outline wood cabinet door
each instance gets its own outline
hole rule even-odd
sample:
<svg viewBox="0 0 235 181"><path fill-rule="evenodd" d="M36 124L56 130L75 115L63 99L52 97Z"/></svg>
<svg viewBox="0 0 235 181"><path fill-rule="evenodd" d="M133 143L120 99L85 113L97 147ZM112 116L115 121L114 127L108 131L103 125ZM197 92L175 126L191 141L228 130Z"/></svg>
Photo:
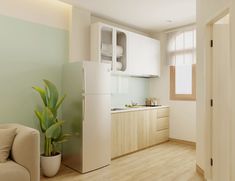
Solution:
<svg viewBox="0 0 235 181"><path fill-rule="evenodd" d="M123 141L124 145L123 154L126 154L137 150L138 149L137 144L137 123L133 114L135 112L125 112L127 113L122 113L123 115L123 123L124 127L123 134L124 139Z"/></svg>
<svg viewBox="0 0 235 181"><path fill-rule="evenodd" d="M149 111L136 111L135 113L134 111L134 116L136 121L138 125L137 126L137 131L138 137L137 135L138 143L138 149L142 149L148 147L149 145Z"/></svg>
<svg viewBox="0 0 235 181"><path fill-rule="evenodd" d="M128 112L124 113L118 113L112 114L112 149L111 154L112 158L113 158L132 152L137 150L137 123L132 113L131 112Z"/></svg>
<svg viewBox="0 0 235 181"><path fill-rule="evenodd" d="M123 141L124 137L123 132L123 120L122 122L121 114L112 114L112 128L111 133L112 131L111 148L111 157L114 158L119 156L123 154L123 146L124 148Z"/></svg>
<svg viewBox="0 0 235 181"><path fill-rule="evenodd" d="M157 118L158 120L157 114L157 110L150 110L149 113L149 142L150 146L157 144Z"/></svg>

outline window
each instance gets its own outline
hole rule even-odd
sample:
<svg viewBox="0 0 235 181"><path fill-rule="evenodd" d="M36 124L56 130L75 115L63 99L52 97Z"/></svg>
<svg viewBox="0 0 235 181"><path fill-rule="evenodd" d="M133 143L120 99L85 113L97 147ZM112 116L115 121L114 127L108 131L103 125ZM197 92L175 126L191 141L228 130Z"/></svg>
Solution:
<svg viewBox="0 0 235 181"><path fill-rule="evenodd" d="M196 100L196 31L194 30L188 30L184 31L171 33L168 34L168 59L170 67L170 99L173 100Z"/></svg>

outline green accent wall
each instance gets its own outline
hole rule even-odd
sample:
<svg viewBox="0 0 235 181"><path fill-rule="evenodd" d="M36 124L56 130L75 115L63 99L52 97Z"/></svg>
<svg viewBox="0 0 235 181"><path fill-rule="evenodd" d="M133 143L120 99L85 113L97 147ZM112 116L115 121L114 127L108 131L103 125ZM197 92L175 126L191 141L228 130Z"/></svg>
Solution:
<svg viewBox="0 0 235 181"><path fill-rule="evenodd" d="M22 20L10 17L0 16L0 123L18 123L32 127L38 128L38 122L33 113L35 106L41 105L41 101L39 95L33 91L32 86L37 85L42 86L42 79L48 79L55 83L61 92L62 65L68 60L68 46L69 36L68 31Z"/></svg>
<svg viewBox="0 0 235 181"><path fill-rule="evenodd" d="M49 64L54 63L54 64L63 63L68 57L68 31L63 30L46 26L25 21L9 17L4 16L0 16L0 61L15 62L45 63Z"/></svg>
<svg viewBox="0 0 235 181"><path fill-rule="evenodd" d="M61 83L62 77L62 66L68 59L68 49L69 33L68 31L22 20L5 16L0 16L0 123L17 123L36 128L38 128L38 122L34 115L35 106L41 105L41 101L39 95L33 91L32 86L37 85L42 86L42 79L47 79L53 81L61 92L62 87ZM145 99L149 94L149 79L143 78L112 76L112 95L111 97L112 107L122 107L126 104L130 104L132 101L144 104Z"/></svg>

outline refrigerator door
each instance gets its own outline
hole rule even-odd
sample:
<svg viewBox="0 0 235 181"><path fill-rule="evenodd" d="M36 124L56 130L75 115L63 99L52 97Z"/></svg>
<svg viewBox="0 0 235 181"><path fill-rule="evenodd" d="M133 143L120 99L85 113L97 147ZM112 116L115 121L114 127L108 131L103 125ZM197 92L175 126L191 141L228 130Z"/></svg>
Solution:
<svg viewBox="0 0 235 181"><path fill-rule="evenodd" d="M83 164L82 165L82 173L88 172L105 166L111 163L111 125L110 102L110 95L85 95L84 98L84 107L83 136L83 141L82 156L83 154L82 160Z"/></svg>
<svg viewBox="0 0 235 181"><path fill-rule="evenodd" d="M83 90L84 94L110 94L111 90L110 89L110 75L111 69L110 65L96 62L88 61L84 61L83 68L84 81Z"/></svg>

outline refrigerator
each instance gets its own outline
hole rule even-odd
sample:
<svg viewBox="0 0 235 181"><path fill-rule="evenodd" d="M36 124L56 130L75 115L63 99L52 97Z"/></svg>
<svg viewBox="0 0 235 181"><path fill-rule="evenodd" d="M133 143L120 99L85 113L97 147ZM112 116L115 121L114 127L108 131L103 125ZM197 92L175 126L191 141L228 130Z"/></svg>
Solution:
<svg viewBox="0 0 235 181"><path fill-rule="evenodd" d="M65 124L63 128L63 132L72 134L71 138L63 146L63 163L67 166L82 173L89 172L101 168L110 164L111 160L111 121L110 84L111 74L110 76L111 69L110 65L91 61L83 61L79 62L69 63L63 66L63 76L62 80L63 93L67 95L62 106L62 116L65 121Z"/></svg>

